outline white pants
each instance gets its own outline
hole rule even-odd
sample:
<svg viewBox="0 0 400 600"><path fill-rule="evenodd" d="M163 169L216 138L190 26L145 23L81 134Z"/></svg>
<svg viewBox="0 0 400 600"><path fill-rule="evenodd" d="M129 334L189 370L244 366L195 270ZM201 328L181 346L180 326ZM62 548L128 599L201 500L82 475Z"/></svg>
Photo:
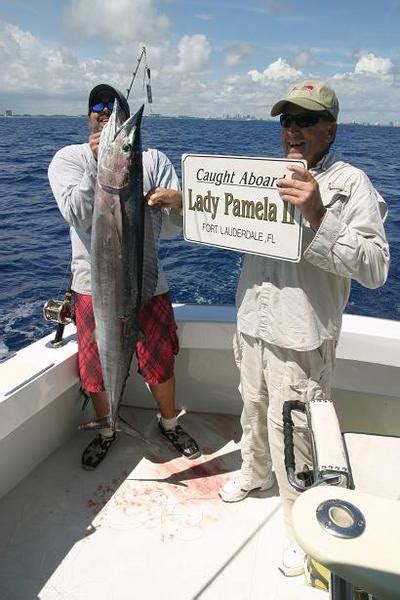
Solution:
<svg viewBox="0 0 400 600"><path fill-rule="evenodd" d="M235 358L240 372L240 390L243 402L241 422L243 432L241 442L242 465L241 470L241 485L246 489L252 489L261 485L273 466L278 483L283 507L285 522L289 539L293 539L291 523L291 507L298 494L288 483L284 462L284 449L282 415L283 402L287 400L299 400L304 402L312 398L330 397L331 384L335 359L335 341L326 341L320 348L310 351L300 352L271 345L241 333L234 341ZM294 438L296 469L301 471L305 463L311 467L311 451L308 437L299 432L295 432ZM305 427L307 423L304 413L295 412L291 416L296 427Z"/></svg>

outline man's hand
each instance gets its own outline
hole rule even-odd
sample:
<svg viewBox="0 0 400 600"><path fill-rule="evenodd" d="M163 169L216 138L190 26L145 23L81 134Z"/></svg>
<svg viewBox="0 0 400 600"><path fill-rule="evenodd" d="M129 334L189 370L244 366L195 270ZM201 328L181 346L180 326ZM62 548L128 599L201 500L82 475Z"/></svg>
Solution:
<svg viewBox="0 0 400 600"><path fill-rule="evenodd" d="M325 214L326 210L322 202L318 183L309 171L299 165L291 165L286 168L296 174L296 179L290 178L279 179L277 183L279 193L282 199L298 207L303 216L309 223L314 232L319 228Z"/></svg>
<svg viewBox="0 0 400 600"><path fill-rule="evenodd" d="M181 191L172 189L162 188L152 188L145 197L145 201L151 206L157 206L157 205L162 207L173 208L177 210L181 210L182 206L182 195Z"/></svg>
<svg viewBox="0 0 400 600"><path fill-rule="evenodd" d="M99 144L100 140L101 133L101 129L100 131L94 132L89 136L88 142L93 154L97 161Z"/></svg>

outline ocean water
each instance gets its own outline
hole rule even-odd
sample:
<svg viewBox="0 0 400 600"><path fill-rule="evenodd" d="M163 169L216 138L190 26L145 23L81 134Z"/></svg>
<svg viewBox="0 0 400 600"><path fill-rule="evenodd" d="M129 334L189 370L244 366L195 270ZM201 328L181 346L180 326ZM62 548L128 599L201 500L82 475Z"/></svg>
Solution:
<svg viewBox="0 0 400 600"><path fill-rule="evenodd" d="M62 298L69 278L70 249L68 227L59 212L47 181L47 167L54 153L62 146L85 141L88 135L86 118L46 117L0 118L0 357L23 347L53 330L55 326L44 321L42 311L43 303L50 298ZM391 246L391 268L387 284L378 290L368 290L354 283L346 312L396 320L400 320L400 209L397 189L400 173L396 150L400 145L400 128L347 125L341 125L335 145L345 159L365 170L389 205L389 215L385 226ZM276 122L161 118L145 118L142 129L144 145L165 151L181 176L181 154L189 152L236 155L282 157L278 126ZM234 303L234 296L242 257L239 253L191 244L179 238L161 242L161 257L170 285L173 302L228 305Z"/></svg>

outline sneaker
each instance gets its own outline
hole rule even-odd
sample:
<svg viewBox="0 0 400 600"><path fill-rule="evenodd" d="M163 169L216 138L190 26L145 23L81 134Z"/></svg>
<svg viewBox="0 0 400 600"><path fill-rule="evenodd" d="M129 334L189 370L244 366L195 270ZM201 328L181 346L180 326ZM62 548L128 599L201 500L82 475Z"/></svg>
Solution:
<svg viewBox="0 0 400 600"><path fill-rule="evenodd" d="M248 489L243 488L241 484L241 480L240 476L232 479L225 484L219 491L219 495L224 502L237 502L242 500L246 498L251 492L256 491L264 491L272 488L275 482L274 477L272 471L269 475L261 485L254 488Z"/></svg>
<svg viewBox="0 0 400 600"><path fill-rule="evenodd" d="M82 468L89 470L94 470L102 461L105 457L108 452L111 445L115 442L117 438L115 432L112 437L105 437L99 434L91 441L82 454L81 463Z"/></svg>
<svg viewBox="0 0 400 600"><path fill-rule="evenodd" d="M285 576L290 577L298 576L304 574L304 569L305 553L300 546L296 544L292 544L286 548L283 553L281 563L279 569Z"/></svg>
<svg viewBox="0 0 400 600"><path fill-rule="evenodd" d="M165 436L178 452L187 458L192 459L198 458L201 454L200 450L196 442L180 425L176 425L174 429L165 429L159 420L159 427L163 436Z"/></svg>

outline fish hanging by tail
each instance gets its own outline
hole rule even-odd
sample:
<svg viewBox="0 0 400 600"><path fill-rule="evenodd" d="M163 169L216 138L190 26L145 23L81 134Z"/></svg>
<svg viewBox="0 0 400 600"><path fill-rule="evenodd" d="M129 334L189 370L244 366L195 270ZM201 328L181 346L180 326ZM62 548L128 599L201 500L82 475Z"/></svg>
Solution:
<svg viewBox="0 0 400 600"><path fill-rule="evenodd" d="M142 150L140 127L144 106L124 122L125 115L116 99L111 117L101 133L98 155L98 167L91 235L91 279L96 341L98 346L109 410L107 417L93 420L82 425L80 429L98 429L105 426L123 430L123 420L117 418L136 343L140 335L139 319L140 309L147 304L154 294L158 277L158 249L157 242L161 227L161 210L149 215L153 209L144 200Z"/></svg>

